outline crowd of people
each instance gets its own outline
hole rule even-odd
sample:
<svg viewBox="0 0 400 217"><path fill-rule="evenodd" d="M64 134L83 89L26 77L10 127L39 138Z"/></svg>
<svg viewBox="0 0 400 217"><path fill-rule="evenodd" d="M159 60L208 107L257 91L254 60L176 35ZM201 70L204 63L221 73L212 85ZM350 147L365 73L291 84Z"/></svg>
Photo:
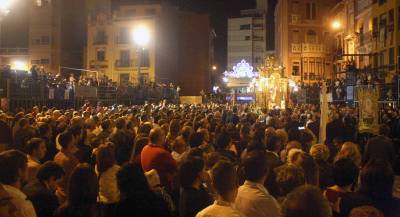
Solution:
<svg viewBox="0 0 400 217"><path fill-rule="evenodd" d="M156 217L231 217L235 216L262 217L400 217L400 163L399 159L400 115L394 110L386 111L378 135L363 134L357 133L357 115L353 109L345 107L331 107L329 114L330 120L326 128L326 142L318 142L320 114L318 106L304 105L292 109L276 110L257 109L247 105L206 104L202 105L181 105L161 103L137 106L93 107L89 103L78 110L58 110L54 108L36 107L15 113L0 112L0 217L126 217L131 216Z"/></svg>

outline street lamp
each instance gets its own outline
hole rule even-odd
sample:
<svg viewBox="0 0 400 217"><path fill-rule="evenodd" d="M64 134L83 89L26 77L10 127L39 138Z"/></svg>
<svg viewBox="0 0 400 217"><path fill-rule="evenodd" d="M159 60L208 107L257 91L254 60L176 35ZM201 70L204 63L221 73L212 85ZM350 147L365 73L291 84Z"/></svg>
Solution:
<svg viewBox="0 0 400 217"><path fill-rule="evenodd" d="M213 65L212 68L213 71L217 70L217 66L215 65Z"/></svg>
<svg viewBox="0 0 400 217"><path fill-rule="evenodd" d="M13 2L13 0L0 0L0 12L2 16L8 14L9 12L9 10Z"/></svg>
<svg viewBox="0 0 400 217"><path fill-rule="evenodd" d="M341 22L337 20L334 20L331 24L332 28L335 30L339 30L342 26Z"/></svg>
<svg viewBox="0 0 400 217"><path fill-rule="evenodd" d="M141 71L140 73L141 67L141 63L142 53L144 49L148 44L151 38L150 32L148 28L146 26L140 25L134 28L132 36L133 36L133 40L138 47L139 47L138 52L138 77L141 76Z"/></svg>

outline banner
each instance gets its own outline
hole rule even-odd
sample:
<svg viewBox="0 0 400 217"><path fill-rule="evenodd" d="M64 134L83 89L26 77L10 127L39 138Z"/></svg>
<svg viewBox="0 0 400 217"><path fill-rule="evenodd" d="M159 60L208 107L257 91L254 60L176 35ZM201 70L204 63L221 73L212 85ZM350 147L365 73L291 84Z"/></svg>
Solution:
<svg viewBox="0 0 400 217"><path fill-rule="evenodd" d="M379 128L379 108L378 106L379 90L376 88L369 87L361 87L357 89L358 96L359 102L359 132L363 133L367 133L378 134Z"/></svg>
<svg viewBox="0 0 400 217"><path fill-rule="evenodd" d="M74 90L75 92L75 97L82 98L97 98L97 89L96 87L86 86L75 86Z"/></svg>
<svg viewBox="0 0 400 217"><path fill-rule="evenodd" d="M202 97L200 96L180 96L180 100L181 104L202 104Z"/></svg>

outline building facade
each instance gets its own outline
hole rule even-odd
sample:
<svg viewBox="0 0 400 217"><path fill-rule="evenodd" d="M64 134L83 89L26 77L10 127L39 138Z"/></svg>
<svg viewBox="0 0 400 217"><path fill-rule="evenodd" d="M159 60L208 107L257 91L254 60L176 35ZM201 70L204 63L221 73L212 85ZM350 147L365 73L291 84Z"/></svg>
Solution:
<svg viewBox="0 0 400 217"><path fill-rule="evenodd" d="M320 1L300 0L279 0L275 10L276 54L279 64L285 68L285 76L294 80L308 84L317 82L322 79L326 79L332 77L332 62L330 46L325 43L331 37L325 26L327 17L331 8L335 5L333 0Z"/></svg>
<svg viewBox="0 0 400 217"><path fill-rule="evenodd" d="M83 68L83 53L85 41L86 27L86 6L85 1L77 0L30 0L29 21L29 64L43 66L46 71L55 73L63 69L61 67L78 68Z"/></svg>
<svg viewBox="0 0 400 217"><path fill-rule="evenodd" d="M241 11L241 17L237 18L232 18L228 19L228 52L227 59L228 57L227 65L228 69L232 69L235 65L243 59L255 67L257 67L263 63L265 55L266 49L266 33L265 26L266 28L265 18L266 14L264 9L255 9L251 10L245 10Z"/></svg>
<svg viewBox="0 0 400 217"><path fill-rule="evenodd" d="M116 82L136 84L150 82L165 83L173 83L179 85L184 95L198 95L201 90L208 90L210 86L210 58L211 39L208 15L180 11L177 7L162 3L134 4L130 3L118 5L112 9L110 2L105 1L104 7L98 8L89 14L86 55L86 67L101 76L106 76ZM150 37L149 43L144 47L137 46L134 41L132 31L139 26L143 26L149 31Z"/></svg>

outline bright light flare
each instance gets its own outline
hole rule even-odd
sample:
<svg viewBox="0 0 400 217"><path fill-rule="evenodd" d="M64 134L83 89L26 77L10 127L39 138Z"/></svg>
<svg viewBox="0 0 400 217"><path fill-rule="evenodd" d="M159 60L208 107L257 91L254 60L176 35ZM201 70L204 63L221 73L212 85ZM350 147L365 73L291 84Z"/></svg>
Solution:
<svg viewBox="0 0 400 217"><path fill-rule="evenodd" d="M13 64L11 65L12 69L17 70L21 70L26 71L28 70L28 66L27 62L22 61L18 60L15 61L11 63Z"/></svg>
<svg viewBox="0 0 400 217"><path fill-rule="evenodd" d="M227 83L228 82L228 78L227 77L223 77L223 82Z"/></svg>
<svg viewBox="0 0 400 217"><path fill-rule="evenodd" d="M149 42L151 37L149 29L145 26L140 25L142 26L137 26L133 31L133 39L136 44L143 47L147 45L148 45Z"/></svg>
<svg viewBox="0 0 400 217"><path fill-rule="evenodd" d="M336 20L334 21L333 21L331 25L334 30L337 30L341 28L342 26L341 22L337 20Z"/></svg>
<svg viewBox="0 0 400 217"><path fill-rule="evenodd" d="M217 70L217 66L215 65L213 65L212 68L214 71Z"/></svg>
<svg viewBox="0 0 400 217"><path fill-rule="evenodd" d="M0 0L0 11L3 13L8 13L11 6L13 2L13 0Z"/></svg>

